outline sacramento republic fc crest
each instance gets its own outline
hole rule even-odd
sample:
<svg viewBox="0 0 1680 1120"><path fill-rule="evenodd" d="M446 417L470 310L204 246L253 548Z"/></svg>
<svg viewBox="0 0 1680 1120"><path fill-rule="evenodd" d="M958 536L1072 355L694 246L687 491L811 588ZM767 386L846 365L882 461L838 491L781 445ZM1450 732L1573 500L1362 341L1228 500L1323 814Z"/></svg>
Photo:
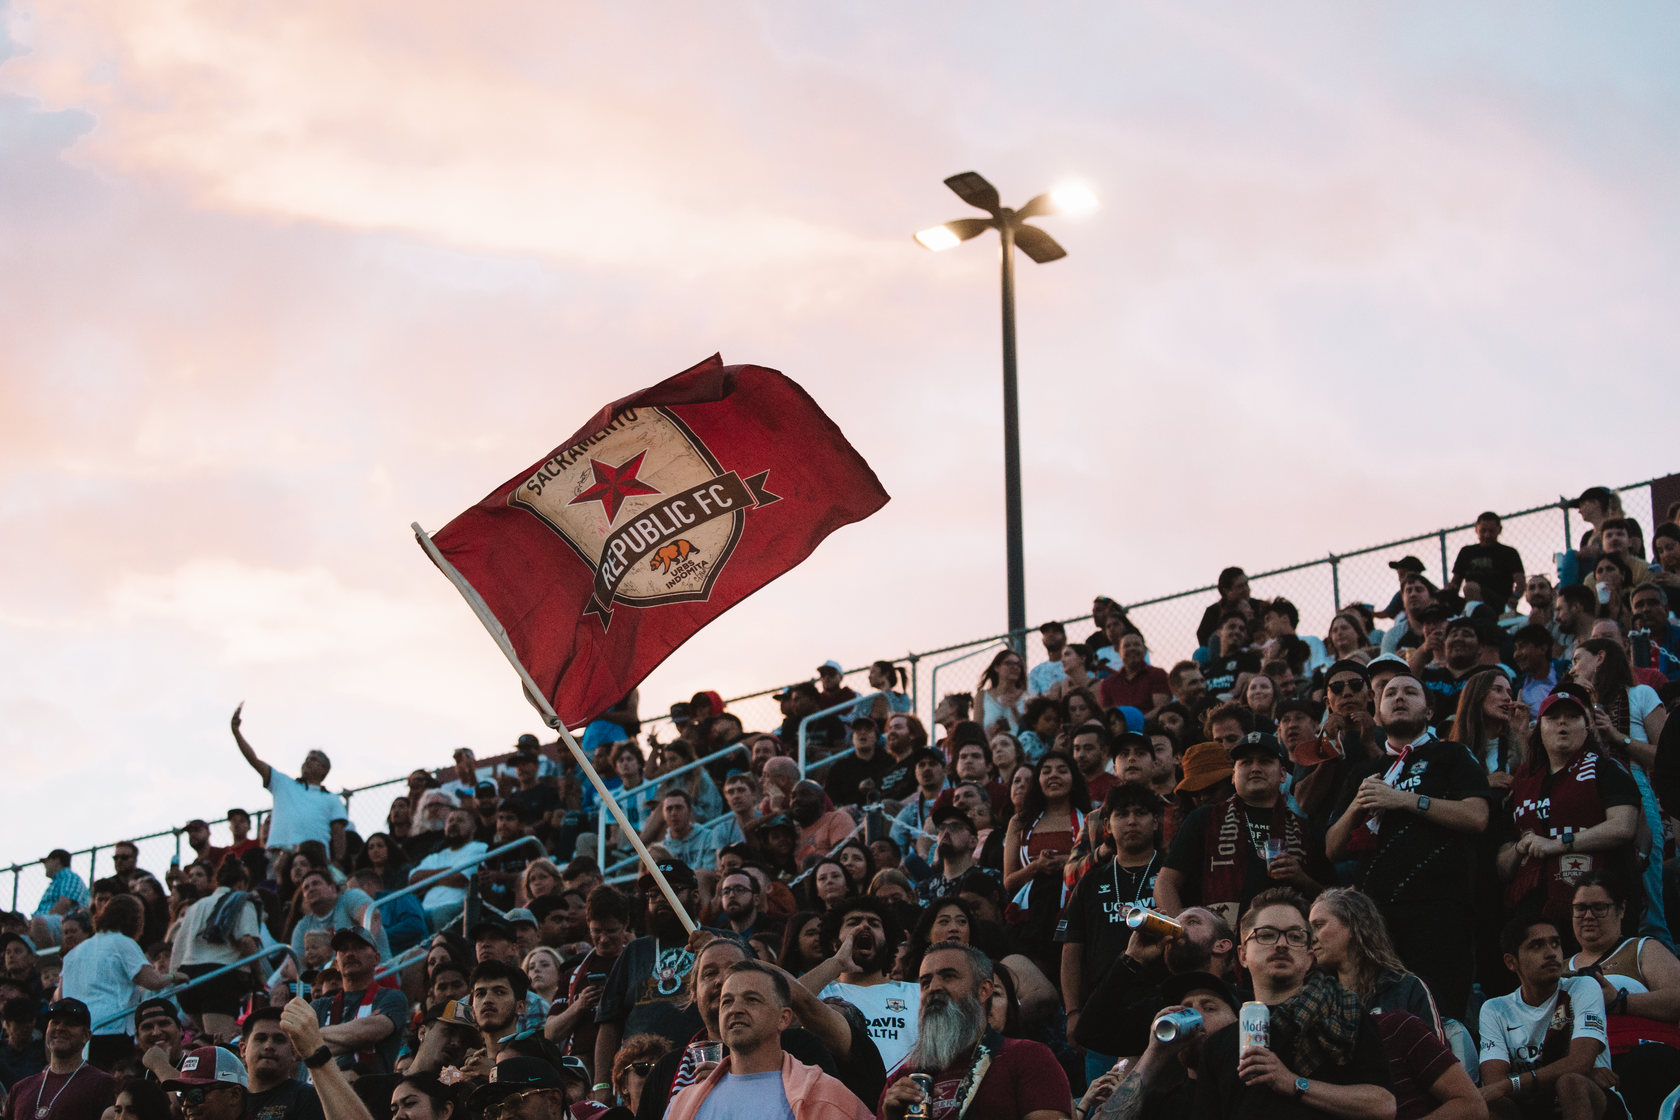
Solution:
<svg viewBox="0 0 1680 1120"><path fill-rule="evenodd" d="M707 600L715 583L739 543L749 514L781 500L767 489L768 469L741 478L740 469L752 470L758 463L727 469L690 427L666 407L645 406L621 408L603 430L555 454L508 494L507 503L535 515L593 569L593 592L583 614L596 616L603 630L610 626L613 606L620 603L638 607Z"/></svg>

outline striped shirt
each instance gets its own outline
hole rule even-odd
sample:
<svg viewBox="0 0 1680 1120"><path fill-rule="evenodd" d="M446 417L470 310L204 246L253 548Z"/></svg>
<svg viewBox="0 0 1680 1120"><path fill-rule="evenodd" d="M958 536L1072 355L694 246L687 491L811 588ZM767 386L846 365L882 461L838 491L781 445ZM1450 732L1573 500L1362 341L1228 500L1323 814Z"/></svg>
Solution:
<svg viewBox="0 0 1680 1120"><path fill-rule="evenodd" d="M1458 1060L1422 1020L1406 1011L1389 1011L1375 1016L1389 1062L1396 1108L1396 1120L1417 1120L1435 1110L1437 1103L1430 1093L1430 1087Z"/></svg>

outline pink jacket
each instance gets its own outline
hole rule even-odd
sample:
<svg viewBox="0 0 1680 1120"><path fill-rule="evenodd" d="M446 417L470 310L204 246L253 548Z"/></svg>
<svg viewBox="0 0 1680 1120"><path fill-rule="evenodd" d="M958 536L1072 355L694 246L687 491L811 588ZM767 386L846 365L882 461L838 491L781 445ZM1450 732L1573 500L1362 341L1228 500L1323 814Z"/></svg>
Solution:
<svg viewBox="0 0 1680 1120"><path fill-rule="evenodd" d="M874 1114L837 1079L827 1074L817 1067L798 1062L784 1052L781 1073L785 1094L796 1120L872 1120ZM685 1087L670 1101L664 1120L694 1120L705 1098L731 1068L731 1058L726 1057L705 1081Z"/></svg>

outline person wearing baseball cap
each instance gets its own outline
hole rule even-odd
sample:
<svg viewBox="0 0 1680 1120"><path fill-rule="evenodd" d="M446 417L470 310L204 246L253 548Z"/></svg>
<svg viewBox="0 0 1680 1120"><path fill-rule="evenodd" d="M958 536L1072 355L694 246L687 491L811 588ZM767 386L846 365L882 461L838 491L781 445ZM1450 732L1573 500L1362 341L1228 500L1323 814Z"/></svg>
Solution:
<svg viewBox="0 0 1680 1120"><path fill-rule="evenodd" d="M853 719L850 724L853 753L837 760L830 766L824 787L827 794L836 807L871 804L879 800L882 794L881 782L896 763L882 746L879 727L873 718L864 716Z"/></svg>
<svg viewBox="0 0 1680 1120"><path fill-rule="evenodd" d="M858 698L854 689L842 685L843 669L839 662L831 659L825 662L817 668L819 688L819 708L824 709Z"/></svg>
<svg viewBox="0 0 1680 1120"><path fill-rule="evenodd" d="M1610 870L1629 883L1639 883L1640 874L1634 842L1641 808L1640 790L1628 771L1608 758L1592 726L1593 705L1572 687L1561 686L1542 701L1539 710L1540 757L1528 759L1513 777L1511 796L1515 840L1501 845L1497 858L1499 873L1506 883L1504 899L1507 912L1539 912L1562 929L1570 928L1575 877L1587 870Z"/></svg>
<svg viewBox="0 0 1680 1120"><path fill-rule="evenodd" d="M1462 744L1438 740L1430 731L1432 708L1424 683L1409 671L1393 673L1379 697L1377 721L1383 732L1383 755L1351 761L1333 809L1325 843L1330 860L1357 859L1353 885L1371 898L1385 919L1402 962L1427 983L1444 1017L1464 1021L1474 969L1473 916L1478 909L1470 872L1476 860L1476 838L1488 827L1491 793L1485 768Z"/></svg>
<svg viewBox="0 0 1680 1120"><path fill-rule="evenodd" d="M38 1117L42 1120L80 1120L100 1116L115 1100L115 1080L109 1075L81 1057L92 1036L92 1017L87 1005L78 999L68 998L54 1002L45 1011L44 1044L47 1060L46 1068L14 1083L8 1096L7 1114L19 1120Z"/></svg>
<svg viewBox="0 0 1680 1120"><path fill-rule="evenodd" d="M1278 886L1290 886L1310 898L1335 881L1334 870L1323 857L1323 845L1306 818L1290 810L1282 789L1289 758L1274 734L1253 731L1230 747L1235 795L1217 804L1203 806L1190 813L1178 830L1155 886L1157 907L1171 915L1190 905L1205 908L1235 926L1248 903L1257 895ZM1230 850L1234 844L1239 857L1232 860Z"/></svg>
<svg viewBox="0 0 1680 1120"><path fill-rule="evenodd" d="M362 1075L390 1073L401 1048L403 1031L399 1028L408 1021L408 1002L399 990L379 986L373 978L382 956L372 936L359 925L352 924L335 929L332 940L338 970L342 977L342 990L312 1001L322 1038L337 1056L340 1069L355 1069Z"/></svg>
<svg viewBox="0 0 1680 1120"><path fill-rule="evenodd" d="M183 1058L179 1076L162 1083L162 1089L180 1094L183 1114L191 1120L242 1120L246 1111L245 1105L249 1084L246 1068L235 1052L218 1046L206 1046L189 1051Z"/></svg>

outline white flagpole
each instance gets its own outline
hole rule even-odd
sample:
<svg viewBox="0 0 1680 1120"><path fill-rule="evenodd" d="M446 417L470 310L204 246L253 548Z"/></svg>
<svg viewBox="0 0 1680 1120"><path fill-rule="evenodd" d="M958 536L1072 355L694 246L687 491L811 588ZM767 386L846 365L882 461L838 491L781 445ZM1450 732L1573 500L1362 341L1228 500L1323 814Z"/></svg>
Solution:
<svg viewBox="0 0 1680 1120"><path fill-rule="evenodd" d="M558 732L577 762L594 786L603 804L612 814L623 834L628 837L645 868L653 877L675 913L690 933L695 932L696 926L649 852L636 829L632 826L588 758L519 659L504 628L477 591L444 557L426 532L416 523L410 523L417 539L430 558L457 588L522 679L527 699L541 712L549 726ZM605 864L605 852L598 852L603 868Z"/></svg>

